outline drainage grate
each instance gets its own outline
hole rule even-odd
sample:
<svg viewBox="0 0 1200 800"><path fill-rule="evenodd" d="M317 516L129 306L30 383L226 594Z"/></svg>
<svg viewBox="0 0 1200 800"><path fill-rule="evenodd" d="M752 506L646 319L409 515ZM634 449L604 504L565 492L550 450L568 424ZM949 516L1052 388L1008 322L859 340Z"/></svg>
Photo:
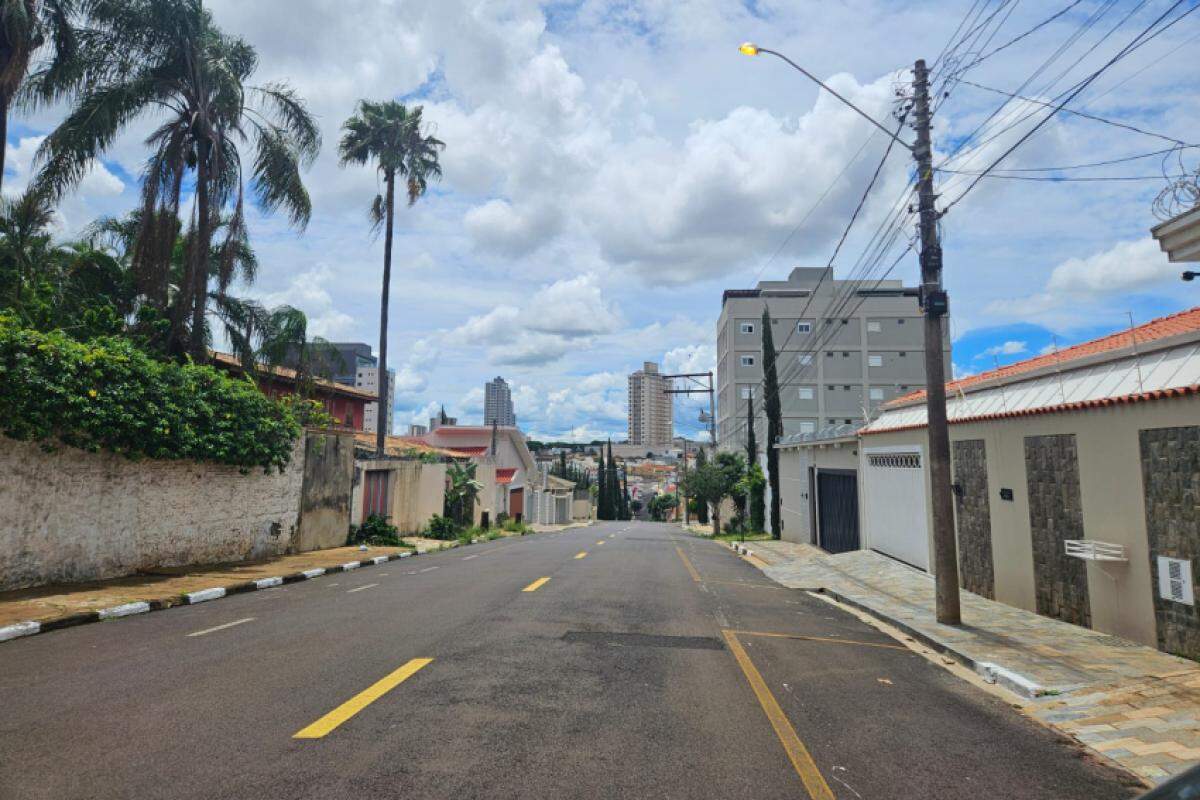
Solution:
<svg viewBox="0 0 1200 800"><path fill-rule="evenodd" d="M616 647L647 647L714 650L724 650L724 644L718 639L711 637L653 635L649 634L589 631L569 631L563 637L563 641L588 643Z"/></svg>

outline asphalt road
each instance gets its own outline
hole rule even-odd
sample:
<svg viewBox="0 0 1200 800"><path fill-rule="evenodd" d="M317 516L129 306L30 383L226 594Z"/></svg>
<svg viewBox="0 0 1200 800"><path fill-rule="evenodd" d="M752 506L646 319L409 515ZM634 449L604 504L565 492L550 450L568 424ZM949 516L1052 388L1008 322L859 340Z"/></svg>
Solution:
<svg viewBox="0 0 1200 800"><path fill-rule="evenodd" d="M773 584L721 545L681 535L669 526L635 522L602 524L555 534L509 539L163 612L50 633L0 645L0 798L90 798L819 798L1089 798L1123 798L1135 794L1126 779L989 695L826 602Z"/></svg>

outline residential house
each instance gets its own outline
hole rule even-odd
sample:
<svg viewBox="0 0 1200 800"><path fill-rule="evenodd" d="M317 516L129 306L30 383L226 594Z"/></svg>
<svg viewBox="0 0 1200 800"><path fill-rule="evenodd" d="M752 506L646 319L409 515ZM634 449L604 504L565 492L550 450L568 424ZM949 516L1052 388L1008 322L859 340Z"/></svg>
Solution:
<svg viewBox="0 0 1200 800"><path fill-rule="evenodd" d="M321 378L310 378L309 397L321 403L325 409L336 421L339 426L359 431L364 430L364 420L366 404L377 400L376 394L356 387ZM285 367L275 367L270 369L260 368L257 372L257 383L265 395L275 398L296 394L299 376L296 370ZM214 351L211 355L212 366L237 375L245 374L241 363L235 356Z"/></svg>

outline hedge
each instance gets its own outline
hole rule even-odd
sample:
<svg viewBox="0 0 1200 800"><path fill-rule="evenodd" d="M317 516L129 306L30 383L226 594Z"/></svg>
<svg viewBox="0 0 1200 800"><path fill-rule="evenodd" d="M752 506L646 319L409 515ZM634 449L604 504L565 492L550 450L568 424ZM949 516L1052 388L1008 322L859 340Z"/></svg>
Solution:
<svg viewBox="0 0 1200 800"><path fill-rule="evenodd" d="M301 429L290 409L262 394L248 379L236 379L210 367L156 360L123 338L111 337L79 342L60 332L41 332L21 327L13 317L0 314L0 427L7 436L19 440L43 442L48 449L59 443L93 452L108 450L131 458L188 459L218 462L245 468L284 469Z"/></svg>

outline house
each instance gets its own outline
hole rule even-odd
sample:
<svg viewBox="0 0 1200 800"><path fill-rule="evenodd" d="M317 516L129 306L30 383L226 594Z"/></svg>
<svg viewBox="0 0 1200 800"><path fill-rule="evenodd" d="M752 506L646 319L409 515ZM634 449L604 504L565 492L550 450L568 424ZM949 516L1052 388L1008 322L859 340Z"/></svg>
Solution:
<svg viewBox="0 0 1200 800"><path fill-rule="evenodd" d="M961 585L991 599L1193 658L1200 658L1200 616L1197 612L1194 563L1200 556L1200 307L1133 328L946 384ZM928 571L932 564L925 394L919 391L885 405L879 417L859 433L858 468L862 545Z"/></svg>
<svg viewBox="0 0 1200 800"><path fill-rule="evenodd" d="M538 473L532 453L528 449L524 435L515 427L493 426L462 426L446 422L443 415L439 424L424 435L400 438L458 452L469 458L477 464L476 478L485 486L480 494L479 522L484 512L493 523L501 512L515 518L524 518L526 487L537 480Z"/></svg>
<svg viewBox="0 0 1200 800"><path fill-rule="evenodd" d="M547 470L535 474L535 482L531 488L526 509L525 521L531 524L557 525L569 523L573 517L573 500L576 482L549 474Z"/></svg>
<svg viewBox="0 0 1200 800"><path fill-rule="evenodd" d="M364 429L365 407L378 399L375 393L322 378L311 378L311 399L319 401L340 426L359 431ZM296 370L284 367L275 367L270 369L260 368L257 375L257 382L261 391L268 396L277 399L284 396L296 394L299 375ZM239 359L228 353L212 352L210 356L212 366L235 375L242 375L245 371Z"/></svg>
<svg viewBox="0 0 1200 800"><path fill-rule="evenodd" d="M783 438L778 444L781 504L781 538L787 541L815 544L828 552L837 553L860 549L857 477L860 424L829 426L814 433L796 434Z"/></svg>

